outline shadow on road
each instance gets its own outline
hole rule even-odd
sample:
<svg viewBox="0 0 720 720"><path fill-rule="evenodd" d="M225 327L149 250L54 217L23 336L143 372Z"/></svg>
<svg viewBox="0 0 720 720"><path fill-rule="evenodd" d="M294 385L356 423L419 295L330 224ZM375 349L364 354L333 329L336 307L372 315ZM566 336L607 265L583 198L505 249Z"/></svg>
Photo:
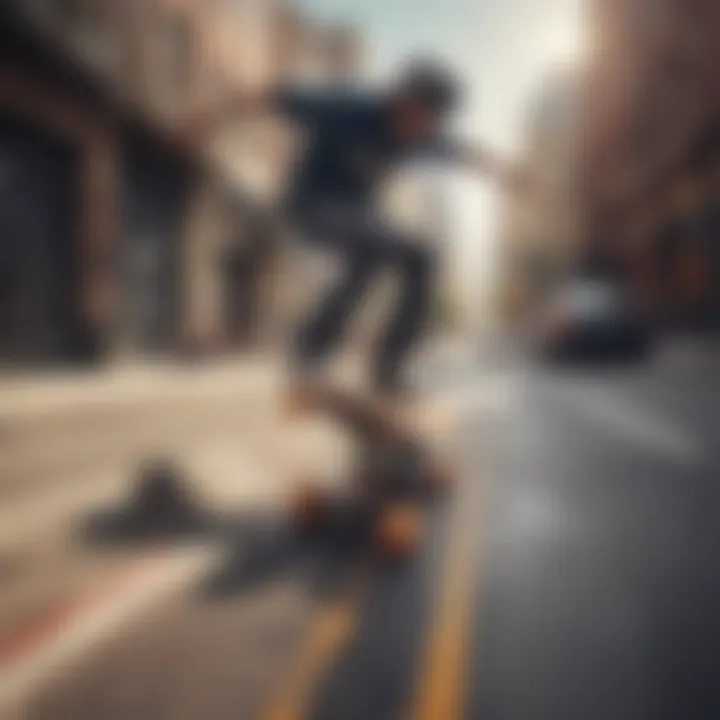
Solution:
<svg viewBox="0 0 720 720"><path fill-rule="evenodd" d="M121 506L94 513L81 524L81 535L85 543L98 548L134 548L181 545L205 542L215 543L227 552L226 561L199 585L197 595L202 600L218 600L249 592L269 583L293 577L303 577L303 583L320 596L331 593L348 569L367 548L372 526L370 511L354 504L339 502L321 527L304 531L295 526L289 517L279 513L252 511L222 513L205 507L191 490L178 468L164 461L153 463L142 469L135 489Z"/></svg>
<svg viewBox="0 0 720 720"><path fill-rule="evenodd" d="M313 532L300 532L279 518L270 519L263 527L255 527L250 533L247 526L237 526L230 545L231 549L226 563L199 588L202 599L221 599L245 592L276 580L300 575L313 593L322 596L333 592L347 571L367 549L371 525L370 518L361 512L351 512L349 508L339 508L331 523Z"/></svg>
<svg viewBox="0 0 720 720"><path fill-rule="evenodd" d="M82 525L82 534L85 540L92 544L105 545L131 545L200 539L212 537L221 537L234 519L224 517L206 508L192 489L178 466L167 460L155 460L140 468L136 485L126 501L119 507L94 513Z"/></svg>

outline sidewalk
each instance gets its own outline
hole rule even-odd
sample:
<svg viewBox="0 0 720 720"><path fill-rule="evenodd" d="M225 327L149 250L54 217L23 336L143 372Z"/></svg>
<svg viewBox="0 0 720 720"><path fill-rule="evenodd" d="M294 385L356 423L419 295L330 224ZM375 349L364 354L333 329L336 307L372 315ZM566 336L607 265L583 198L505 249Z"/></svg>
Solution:
<svg viewBox="0 0 720 720"><path fill-rule="evenodd" d="M153 455L172 456L212 517L243 523L242 518L272 518L263 543L277 537L275 528L295 481L309 477L341 482L353 443L333 422L289 423L282 413L283 367L277 358L252 357L187 366L161 363L113 368L84 375L60 374L0 380L0 536L6 549L2 561L23 571L4 582L13 603L0 602L0 717L4 708L21 708L44 687L50 704L37 709L37 718L60 717L54 687L63 687L77 702L91 693L113 693L116 661L136 693L150 692L159 679L139 666L136 643L145 634L129 631L138 622L154 638L140 656L163 667L178 653L179 628L183 628L182 647L194 658L186 670L217 661L226 651L237 669L266 668L248 685L266 691L300 636L316 603L311 590L289 576L256 606L257 597L240 593L215 604L192 600L204 575L214 572L234 574L248 547L236 538L237 559L228 538L210 535L108 548L92 543L79 532L91 518L127 507L137 480L137 466ZM469 387L447 386L414 420L428 439L445 441L464 410L494 403L503 392L503 384L488 378ZM189 693L199 705L233 696L236 685L219 678L206 684L209 695ZM281 626L288 638L279 657L262 654ZM228 639L229 629L253 628L254 641L242 645ZM84 669L66 686L61 677L76 658ZM99 656L106 659L98 677L88 670ZM81 718L83 713L68 701L68 717ZM97 650L86 664L77 656ZM467 365L462 356L450 366Z"/></svg>
<svg viewBox="0 0 720 720"><path fill-rule="evenodd" d="M19 419L32 414L44 415L115 404L125 404L176 397L189 398L221 392L231 386L240 391L270 391L281 379L281 364L277 356L250 356L191 364L170 361L160 362L142 362L112 366L88 371L68 372L29 373L20 375L0 376L0 420L7 418Z"/></svg>
<svg viewBox="0 0 720 720"><path fill-rule="evenodd" d="M127 492L136 478L138 468L152 458L171 458L194 484L199 484L210 502L277 502L290 477L297 477L309 470L336 467L344 442L338 429L319 422L291 424L284 418L282 404L283 368L278 358L254 356L190 366L170 363L147 364L106 369L92 373L0 378L0 536L6 539L21 529L24 537L63 510L65 516L80 503L83 508L104 498L117 498L121 487Z"/></svg>
<svg viewBox="0 0 720 720"><path fill-rule="evenodd" d="M222 539L211 535L106 546L89 541L86 529L93 519L131 509L140 467L155 457L172 458L202 508L218 519L265 510L286 502L293 469L316 456L338 457L327 452L327 435L319 433L294 440L281 415L282 367L268 358L251 357L189 366L162 363L110 368L83 374L60 373L0 379L0 565L4 569L0 624L0 718L7 708L15 708L79 653L87 651L155 604L192 586L227 550Z"/></svg>

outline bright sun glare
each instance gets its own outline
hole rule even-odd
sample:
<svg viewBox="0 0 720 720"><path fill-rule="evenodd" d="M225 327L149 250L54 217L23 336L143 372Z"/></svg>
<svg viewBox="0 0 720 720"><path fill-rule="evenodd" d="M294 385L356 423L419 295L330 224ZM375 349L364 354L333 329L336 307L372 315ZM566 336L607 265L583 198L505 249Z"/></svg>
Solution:
<svg viewBox="0 0 720 720"><path fill-rule="evenodd" d="M583 51L581 24L576 18L566 16L548 27L542 38L542 51L551 61L574 62L579 60Z"/></svg>

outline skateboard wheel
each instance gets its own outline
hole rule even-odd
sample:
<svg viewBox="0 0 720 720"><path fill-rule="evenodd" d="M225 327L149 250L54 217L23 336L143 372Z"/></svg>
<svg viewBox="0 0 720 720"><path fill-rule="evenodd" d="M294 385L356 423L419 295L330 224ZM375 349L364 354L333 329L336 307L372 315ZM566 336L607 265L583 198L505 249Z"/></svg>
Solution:
<svg viewBox="0 0 720 720"><path fill-rule="evenodd" d="M376 541L383 555L392 559L400 559L409 555L419 545L421 529L421 518L419 510L411 505L394 505L383 510L380 514L376 528Z"/></svg>
<svg viewBox="0 0 720 720"><path fill-rule="evenodd" d="M293 500L292 509L292 515L297 524L304 528L315 528L322 524L325 520L329 512L330 504L327 494L320 488L310 483L306 483L301 485L296 489Z"/></svg>

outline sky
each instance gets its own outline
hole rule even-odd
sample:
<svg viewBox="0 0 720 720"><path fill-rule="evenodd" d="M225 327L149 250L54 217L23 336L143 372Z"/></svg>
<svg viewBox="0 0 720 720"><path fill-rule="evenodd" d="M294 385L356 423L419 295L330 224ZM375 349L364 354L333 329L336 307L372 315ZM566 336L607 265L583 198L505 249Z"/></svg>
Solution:
<svg viewBox="0 0 720 720"><path fill-rule="evenodd" d="M367 72L371 78L390 77L409 56L429 54L441 58L463 78L468 94L466 106L458 120L458 131L467 139L482 142L500 155L511 159L520 153L529 104L541 90L543 81L557 65L575 61L582 51L581 0L299 0L300 5L321 19L356 23L360 28L366 49ZM497 195L489 183L458 175L450 182L453 218L450 266L465 291L464 301L470 304L482 302L492 277L499 204Z"/></svg>

